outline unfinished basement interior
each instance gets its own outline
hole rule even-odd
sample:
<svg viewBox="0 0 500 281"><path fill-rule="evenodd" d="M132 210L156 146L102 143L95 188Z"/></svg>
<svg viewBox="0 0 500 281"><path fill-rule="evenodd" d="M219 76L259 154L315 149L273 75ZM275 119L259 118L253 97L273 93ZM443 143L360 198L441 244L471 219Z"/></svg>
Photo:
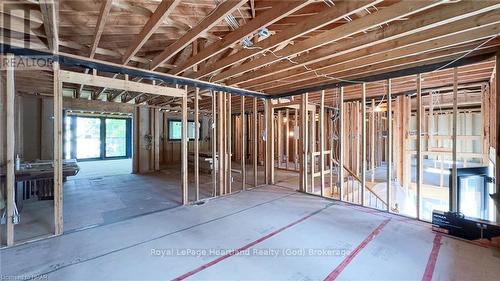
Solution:
<svg viewBox="0 0 500 281"><path fill-rule="evenodd" d="M500 0L1 0L0 13L0 280L15 280L499 280L500 269Z"/></svg>

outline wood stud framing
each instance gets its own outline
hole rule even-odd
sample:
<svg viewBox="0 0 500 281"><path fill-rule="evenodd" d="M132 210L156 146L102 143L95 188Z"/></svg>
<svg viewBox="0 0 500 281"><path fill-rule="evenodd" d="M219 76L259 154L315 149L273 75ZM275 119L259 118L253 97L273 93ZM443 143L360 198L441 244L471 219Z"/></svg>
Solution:
<svg viewBox="0 0 500 281"><path fill-rule="evenodd" d="M265 113L266 135L266 151L265 155L266 161L266 184L275 184L275 172L274 151L274 132L275 128L274 123L275 125L274 118L274 109L271 102L267 99L265 102ZM279 166L279 160L278 163Z"/></svg>
<svg viewBox="0 0 500 281"><path fill-rule="evenodd" d="M308 93L304 93L301 98L300 110L301 114L301 121L300 132L301 132L300 145L299 146L301 151L300 154L300 160L301 164L300 173L300 179L301 183L300 186L302 192L308 192L308 149L308 127L309 129L308 122Z"/></svg>
<svg viewBox="0 0 500 281"><path fill-rule="evenodd" d="M320 130L320 182L321 186L320 188L320 192L321 196L325 196L325 91L323 90L320 95L321 95L320 104L319 122Z"/></svg>
<svg viewBox="0 0 500 281"><path fill-rule="evenodd" d="M195 88L194 105L195 110L194 115L195 129L194 152L194 165L195 187L195 201L199 201L200 197L200 193L199 190L200 186L199 175L199 157L200 135L200 131L199 108L199 88Z"/></svg>
<svg viewBox="0 0 500 281"><path fill-rule="evenodd" d="M227 106L226 111L227 115L226 122L226 135L225 133L227 143L226 148L227 149L226 156L226 160L227 166L226 170L228 181L226 189L226 193L232 193L232 167L231 163L232 155L232 150L231 146L232 142L232 136L231 132L232 128L231 123L232 114L231 101L231 94L227 92Z"/></svg>
<svg viewBox="0 0 500 281"><path fill-rule="evenodd" d="M124 80L115 79L91 74L80 73L62 70L60 72L61 82L83 84L91 86L101 87L105 85L110 88L118 90L136 92L143 92L156 95L175 97L183 97L185 92L181 89L169 87L148 84L136 82L129 80L126 74Z"/></svg>
<svg viewBox="0 0 500 281"><path fill-rule="evenodd" d="M212 196L216 197L218 186L218 171L219 169L217 153L218 135L218 129L219 125L217 121L218 121L217 102L217 91L211 91L212 103L212 113L211 136L211 142L212 146L211 150L212 156L212 175L213 189Z"/></svg>
<svg viewBox="0 0 500 281"><path fill-rule="evenodd" d="M11 133L9 134L5 134L6 138L6 158L5 156L6 164L6 204L7 212L6 235L7 245L10 246L14 244L14 226L13 222L14 208L14 203L15 169L14 165L15 157L15 134ZM15 118L14 114L15 94L15 85L14 68L6 68L6 90L5 97L6 123L5 132L14 132L14 126ZM15 57L11 54L7 54L6 59L12 59Z"/></svg>
<svg viewBox="0 0 500 281"><path fill-rule="evenodd" d="M259 140L258 131L258 126L257 128L258 120L258 115L257 98L253 98L253 138L252 136L253 144L253 183L254 187L258 187L258 167L257 169L258 163L258 138Z"/></svg>
<svg viewBox="0 0 500 281"><path fill-rule="evenodd" d="M362 130L361 131L361 157L362 155L361 164L361 199L360 201L362 205L366 205L365 202L366 177L367 162L366 160L367 156L366 150L367 152L366 145L367 134L366 125L367 118L366 111L366 83L362 83L362 100L361 104L362 108L361 125ZM359 157L359 152L358 155Z"/></svg>
<svg viewBox="0 0 500 281"><path fill-rule="evenodd" d="M494 137L492 146L495 148L496 152L495 160L496 160L495 164L496 172L496 183L497 187L496 192L500 194L500 183L499 185L500 179L500 131L498 128L500 125L500 79L499 75L500 71L500 53L496 53L495 60L495 91L491 94L496 97L492 105L496 110L492 111L496 113L496 118L491 118L495 120L494 121L495 126L493 126L497 128L496 134ZM498 222L500 222L500 211L497 209L496 220Z"/></svg>
<svg viewBox="0 0 500 281"><path fill-rule="evenodd" d="M458 69L455 67L453 70L453 106L452 129L452 184L450 188L451 190L451 195L449 199L450 201L450 210L454 211L458 211L457 182L457 142L458 122L457 118L458 110Z"/></svg>
<svg viewBox="0 0 500 281"><path fill-rule="evenodd" d="M224 113L223 109L224 105L224 93L219 91L217 98L217 103L218 115L217 119L218 123L217 130L217 139L218 151L217 155L218 171L218 177L219 181L218 188L218 194L221 195L224 193L225 176L224 175L224 161L223 157L224 149L224 144L223 135L224 129L223 125L224 121Z"/></svg>
<svg viewBox="0 0 500 281"><path fill-rule="evenodd" d="M470 45L472 37L479 40L498 33L498 10L500 5L494 1L427 1L386 3L380 0L340 2L333 8L323 9L317 13L306 13L314 5L314 1L273 1L271 9L260 10L246 0L228 1L213 6L213 10L201 15L185 15L194 18L184 32L175 21L166 19L184 4L179 0L158 1L153 13L149 12L143 27L132 28L129 35L134 38L123 54L103 44L98 48L103 28L113 30L125 20L105 21L113 2L108 0L96 2L88 12L98 15L95 25L91 24L94 31L90 43L67 37L67 33L61 32L63 40L57 41L59 36L56 25L53 1L45 0L40 3L45 32L30 34L48 38L49 50L56 50L59 44L74 53L95 53L124 64L132 61L142 68L167 68L167 73L192 77L208 77L215 73L213 81L225 81L227 85L237 85L241 87L251 87L250 81L254 85L260 85L263 81L281 83L280 79L289 78L304 88L303 82L321 84L325 78L314 77L311 70L304 71L304 65L324 73L324 68L337 69L340 56L360 59L370 65L377 62L372 54L382 52L378 58L393 62L370 67L384 69L388 66L399 69L424 51L436 50L434 43L449 45L438 45L441 49L458 44L462 46ZM237 29L224 29L223 35L217 34L222 26L223 18L242 7L257 14ZM255 42L255 49L242 48L225 57L219 55L245 37L251 37L262 27L268 27L273 36ZM169 27L177 27L182 32L168 33L169 42L166 48L159 49L155 33L162 33ZM200 38L210 39L215 36L222 38L198 51L183 52ZM458 54L451 48L427 55L436 59L441 57L454 58ZM282 32L273 30L278 20L288 21L293 17L293 26ZM299 54L297 64L280 59ZM184 52L193 55L174 61L170 58ZM269 49L276 49L278 57L260 54ZM17 32L24 32L17 24L9 28ZM440 38L449 35L454 44ZM498 46L498 40L494 40L487 47ZM292 90L295 86L288 84L282 90ZM365 34L357 38L347 38L361 32ZM354 15L354 20L345 22L344 18ZM359 66L350 74L357 75L360 71ZM405 48L405 55L395 49ZM194 1L192 5L208 5ZM306 40L294 40L303 36L307 36ZM198 64L198 71L189 71ZM401 65L396 64L396 52ZM444 33L450 28L457 32ZM242 72L242 77L231 78ZM211 58L215 63L205 64ZM325 31L324 26L334 26ZM134 12L129 15L136 20ZM120 7L126 5L114 3ZM332 42L340 43L331 46ZM417 49L414 43L419 43Z"/></svg>
<svg viewBox="0 0 500 281"><path fill-rule="evenodd" d="M246 122L245 97L244 96L241 96L241 106L240 110L241 114L241 125L240 123L241 129L241 162L242 186L242 190L246 190L246 154L247 156L246 149L246 141L247 139Z"/></svg>
<svg viewBox="0 0 500 281"><path fill-rule="evenodd" d="M387 79L387 126L388 130L387 135L387 174L386 207L386 211L390 211L390 207L392 200L391 194L392 180L393 153L392 143L393 139L393 121L392 116L393 112L392 103L392 83L391 79Z"/></svg>
<svg viewBox="0 0 500 281"><path fill-rule="evenodd" d="M289 161L290 147L289 148L290 140L289 142L290 134L290 120L289 109L286 109L285 118L285 160L285 169L288 169L289 165Z"/></svg>
<svg viewBox="0 0 500 281"><path fill-rule="evenodd" d="M423 118L422 107L422 79L421 74L418 74L416 79L417 83L416 86L417 90L416 103L416 113L417 118L416 122L417 126L416 137L416 146L417 166L416 189L417 198L416 202L417 214L417 218L421 218L421 210L420 206L422 201L422 194L423 172L423 166L422 143L422 122Z"/></svg>
<svg viewBox="0 0 500 281"><path fill-rule="evenodd" d="M60 78L60 68L59 63L55 62L54 65L54 96L53 100L54 112L54 153L53 157L54 165L54 211L55 227L54 234L59 235L63 233L63 174L62 165L63 157L62 153L63 145L63 135L62 137L63 129L63 92L62 81Z"/></svg>
<svg viewBox="0 0 500 281"><path fill-rule="evenodd" d="M345 131L344 122L344 112L345 108L344 101L344 88L340 86L339 103L339 158L338 165L339 173L338 171L339 191L339 200L345 200L343 194L344 196L344 157L346 151L345 148L346 139L344 139L345 134L344 129Z"/></svg>
<svg viewBox="0 0 500 281"><path fill-rule="evenodd" d="M188 118L187 87L184 89L185 93L182 98L182 130L181 151L182 159L181 163L182 167L181 169L182 179L182 204L185 205L189 202L188 193Z"/></svg>
<svg viewBox="0 0 500 281"><path fill-rule="evenodd" d="M259 186L259 166L264 166L265 184L275 184L275 170L299 170L299 190L371 207L371 196L385 203L383 210L397 213L397 195L392 190L392 182L398 182L405 189L416 193L416 217L423 220L424 159L436 159L435 168L445 169L444 164L452 154L452 184L450 188L450 210L458 212L457 183L457 164L471 165L467 158L480 157L483 164L490 162L490 148L496 148L497 183L500 177L499 78L500 56L498 52L500 23L500 4L493 1L401 1L394 3L380 0L342 1L333 8L325 8L309 16L296 13L316 1L284 1L262 10L246 0L222 1L209 13L184 31L175 23L179 34L164 35L168 44L155 37L171 27L167 20L177 7L183 4L181 0L163 0L135 32L130 44L122 47L123 53L99 46L122 43L106 42L108 21L114 1L108 0L99 1L99 9L91 11L97 18L84 44L60 39L55 6L50 0L39 1L44 32L30 30L43 41L50 53L67 55L66 59L84 57L89 63L122 69L108 73L88 65L78 72L55 61L53 68L54 79L49 88L53 91L54 123L54 235L63 234L63 101L63 84L74 91L74 98L80 101L86 100L85 89L96 103L106 91L109 102L120 102L120 106L131 106L136 126L140 117L149 120L148 129L153 138L146 164L156 171L161 169L161 132L167 136L162 110L174 107L182 117L182 136L180 144L182 204L189 204L188 156L191 146L188 134L188 116L194 111L195 132L194 149L194 201L200 201L200 127L203 114L211 115L210 138L212 165L213 197L234 192L232 160L241 162L241 190L247 190L247 164L251 164L253 178L248 180L248 185ZM422 74L412 74L385 80L384 90L363 77L397 72L448 61L467 53L465 58L494 54L496 58L493 70L491 57L479 62L483 66L459 72L460 67L435 72L424 79L429 88L422 87ZM467 94L467 84L481 83L481 111L484 122L481 136L458 136L463 96ZM6 134L7 246L14 245L13 205L15 177L14 160L17 144L15 134ZM15 95L27 92L16 89L13 69L6 69L6 132L15 131ZM439 111L433 105L438 101L446 105L451 135L436 135ZM224 25L225 18L244 6L251 18L237 29ZM378 196L371 188L378 183L374 171L383 164L387 164L385 196ZM221 87L212 82L223 83L266 93L247 92L251 97L238 96L214 89L241 91L230 87ZM481 140L482 152L462 152L458 144L463 138L470 151L474 140ZM165 80L159 84L151 78L133 77L140 70L144 74L161 74ZM358 79L366 82L340 87L332 84L343 79ZM294 23L285 30L273 31L279 20ZM255 33L263 27L270 28L272 36L261 38ZM182 78L192 89L169 86ZM252 40L253 48L243 47L238 42L247 37ZM416 182L412 184L412 161L416 155ZM308 92L292 98L286 95L296 90ZM489 39L487 43L470 54L465 52ZM59 54L59 46L77 52ZM134 172L140 172L140 163L134 158ZM484 73L493 73L489 82L482 79ZM133 154L139 154L141 147L137 141ZM439 185L444 186L445 177L442 173ZM142 135L134 130L133 137L139 139ZM442 143L451 139L451 149ZM442 90L443 94L432 92L434 88ZM401 87L396 80L409 84ZM338 97L330 92L333 86ZM311 90L308 86L322 86ZM367 172L372 176L367 183ZM24 33L15 26L14 31ZM149 111L141 111L143 105Z"/></svg>

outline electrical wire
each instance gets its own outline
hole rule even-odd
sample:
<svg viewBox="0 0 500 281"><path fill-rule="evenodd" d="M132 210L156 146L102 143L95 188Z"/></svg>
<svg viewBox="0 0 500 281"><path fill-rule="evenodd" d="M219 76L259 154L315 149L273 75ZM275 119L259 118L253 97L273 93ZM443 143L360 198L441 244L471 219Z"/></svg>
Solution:
<svg viewBox="0 0 500 281"><path fill-rule="evenodd" d="M446 67L455 63L460 60L469 55L480 48L500 35L500 33L495 35L488 38L483 42L474 48L466 52L466 53L450 62L447 63L439 67L434 70L430 71L432 73L441 70ZM322 74L318 72L318 70L311 68L304 64L302 67L308 71L313 72L317 78L323 78L340 81L341 82L352 83L354 84L367 83L366 81L356 80L352 80L336 77L326 74ZM280 60L285 60L295 65L299 65L300 63L293 60L287 56L282 56L278 55L273 51L269 49L265 49L261 47L255 46L243 46L243 48L248 49L258 49L263 51L263 55L265 56L266 52L271 54ZM379 107L385 98L387 90L387 86L385 81L375 81L369 83L377 83L383 85L385 90L382 99L379 104ZM400 82L398 83L393 83L392 86L403 84L407 82ZM293 83L297 81L295 81L288 81ZM277 81L283 81L282 79Z"/></svg>
<svg viewBox="0 0 500 281"><path fill-rule="evenodd" d="M469 51L463 55L456 59L440 67L433 71L432 72L438 71L450 65L463 58L467 56L471 53L477 50L500 35L500 33L497 33L497 34L491 37L473 49Z"/></svg>
<svg viewBox="0 0 500 281"><path fill-rule="evenodd" d="M359 80L343 79L345 78L335 77L331 75L319 73L318 70L312 68L304 64L303 63L302 67L308 71L313 72L317 78L324 78L338 81L343 82L355 84L368 83L374 83L381 84L384 88L384 94L378 105L379 107L386 97L387 86L385 81L376 81L370 82ZM430 71L432 73L443 69L453 64L474 52L496 38L500 35L500 33L495 35L488 38L483 42L474 48L468 51L461 56L439 67L434 70ZM263 51L262 53L264 56L268 53L270 53L275 57L280 60L285 60L295 65L299 65L300 63L293 60L287 56L281 56L277 54L273 51L269 49L265 49L261 47L255 46L243 46L244 49L257 49ZM234 27L232 26L236 21L236 25L240 26L239 25L236 20L228 19L227 21L229 26ZM217 8L220 4L218 0L215 0L217 7L209 13L206 17L210 16ZM328 0L324 0L324 3L329 7L331 7L329 2L334 5L333 1ZM400 85L407 83L405 82L393 83L392 82L392 86ZM293 83L297 81L295 81L277 80L280 81L289 83ZM344 18L348 21L352 21L351 17L347 16ZM215 75L214 73L208 80L210 83ZM378 10L375 6L374 8Z"/></svg>

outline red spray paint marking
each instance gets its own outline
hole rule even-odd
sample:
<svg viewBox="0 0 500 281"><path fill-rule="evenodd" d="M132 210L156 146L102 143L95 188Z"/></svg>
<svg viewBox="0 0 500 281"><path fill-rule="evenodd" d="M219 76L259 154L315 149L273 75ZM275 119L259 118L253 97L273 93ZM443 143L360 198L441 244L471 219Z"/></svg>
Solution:
<svg viewBox="0 0 500 281"><path fill-rule="evenodd" d="M326 281L335 280L340 274L358 254L367 246L369 242L375 238L387 224L390 220L391 219L386 219L365 238L356 248L343 260L341 264L336 267L324 280Z"/></svg>
<svg viewBox="0 0 500 281"><path fill-rule="evenodd" d="M441 244L441 240L442 236L440 233L436 233L433 243L433 247L429 256L429 257L422 280L423 281L431 281L437 260Z"/></svg>
<svg viewBox="0 0 500 281"><path fill-rule="evenodd" d="M285 226L262 237L246 245L241 247L205 264L176 278L172 280L178 281L183 280L208 268L224 260L248 249L276 235L279 233L284 231L302 222L319 213L327 208L332 205L328 205L327 207L323 208L312 213Z"/></svg>

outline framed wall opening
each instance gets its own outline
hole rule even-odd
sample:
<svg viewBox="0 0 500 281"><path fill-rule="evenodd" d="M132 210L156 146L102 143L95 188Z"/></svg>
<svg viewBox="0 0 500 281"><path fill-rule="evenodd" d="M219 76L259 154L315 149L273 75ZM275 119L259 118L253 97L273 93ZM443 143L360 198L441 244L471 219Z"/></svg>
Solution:
<svg viewBox="0 0 500 281"><path fill-rule="evenodd" d="M64 120L64 136L63 140L64 150L64 159L76 159L79 161L89 161L119 159L128 159L132 157L132 121L131 117L114 117L111 115L104 117L105 113L100 113L101 116L72 113L66 113Z"/></svg>

